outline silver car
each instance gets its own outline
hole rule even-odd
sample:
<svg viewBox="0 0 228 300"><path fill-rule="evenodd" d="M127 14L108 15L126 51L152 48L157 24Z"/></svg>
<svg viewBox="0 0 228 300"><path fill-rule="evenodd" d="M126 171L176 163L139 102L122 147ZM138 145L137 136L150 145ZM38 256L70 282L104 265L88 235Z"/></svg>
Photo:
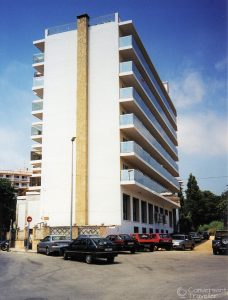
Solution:
<svg viewBox="0 0 228 300"><path fill-rule="evenodd" d="M46 253L46 255L49 255L53 253L57 253L61 255L63 254L64 248L68 246L71 242L70 238L66 236L62 235L51 235L47 236L38 243L37 248L37 253Z"/></svg>
<svg viewBox="0 0 228 300"><path fill-rule="evenodd" d="M173 249L178 249L182 250L189 249L193 250L195 245L194 239L193 241L190 236L183 234L174 234L176 235L172 235L173 243Z"/></svg>

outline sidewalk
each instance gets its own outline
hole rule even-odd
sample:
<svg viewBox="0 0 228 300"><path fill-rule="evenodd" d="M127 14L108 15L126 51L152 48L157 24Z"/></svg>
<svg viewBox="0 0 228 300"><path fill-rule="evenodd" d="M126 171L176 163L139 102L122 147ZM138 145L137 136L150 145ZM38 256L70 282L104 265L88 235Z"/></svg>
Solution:
<svg viewBox="0 0 228 300"><path fill-rule="evenodd" d="M15 248L10 248L10 252L26 253L37 253L37 251L35 250L28 249L30 250L28 250L24 248L23 249Z"/></svg>

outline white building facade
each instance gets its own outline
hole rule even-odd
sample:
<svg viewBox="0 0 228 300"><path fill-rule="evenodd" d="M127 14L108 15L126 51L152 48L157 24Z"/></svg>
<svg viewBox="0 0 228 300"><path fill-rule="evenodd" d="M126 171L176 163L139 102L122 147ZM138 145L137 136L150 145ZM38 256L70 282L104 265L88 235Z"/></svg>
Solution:
<svg viewBox="0 0 228 300"><path fill-rule="evenodd" d="M51 226L70 226L70 208L73 203L73 224L82 225L103 225L110 226L110 230L123 233L144 232L173 232L176 221L176 210L180 205L173 199L179 190L178 177L178 167L176 110L136 31L132 21L121 22L117 14L91 19L86 15L78 16L77 22L45 30L45 39L33 42L40 52L34 55L33 66L36 70L33 87L36 98L33 102L32 114L35 118L32 127L32 144L31 161L33 168L30 193L40 194L39 207L36 211L36 220L45 220ZM70 141L74 136L76 141Z"/></svg>

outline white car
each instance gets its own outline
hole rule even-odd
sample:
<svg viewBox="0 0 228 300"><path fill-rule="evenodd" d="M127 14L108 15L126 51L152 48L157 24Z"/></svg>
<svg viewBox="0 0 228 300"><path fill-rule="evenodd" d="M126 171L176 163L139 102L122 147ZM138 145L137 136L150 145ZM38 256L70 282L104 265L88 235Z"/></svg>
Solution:
<svg viewBox="0 0 228 300"><path fill-rule="evenodd" d="M182 250L189 249L193 250L195 245L194 239L193 241L190 236L183 234L174 234L176 235L172 235L173 243L173 249L178 249Z"/></svg>

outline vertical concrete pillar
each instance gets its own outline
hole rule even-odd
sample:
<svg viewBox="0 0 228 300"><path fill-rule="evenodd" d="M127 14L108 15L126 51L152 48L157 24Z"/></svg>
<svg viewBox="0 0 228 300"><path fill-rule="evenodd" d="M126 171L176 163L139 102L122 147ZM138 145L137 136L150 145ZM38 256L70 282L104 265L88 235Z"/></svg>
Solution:
<svg viewBox="0 0 228 300"><path fill-rule="evenodd" d="M76 139L76 215L76 221L78 225L84 225L88 224L88 24L89 18L86 14L77 17L77 96L77 113L76 120L77 118Z"/></svg>

